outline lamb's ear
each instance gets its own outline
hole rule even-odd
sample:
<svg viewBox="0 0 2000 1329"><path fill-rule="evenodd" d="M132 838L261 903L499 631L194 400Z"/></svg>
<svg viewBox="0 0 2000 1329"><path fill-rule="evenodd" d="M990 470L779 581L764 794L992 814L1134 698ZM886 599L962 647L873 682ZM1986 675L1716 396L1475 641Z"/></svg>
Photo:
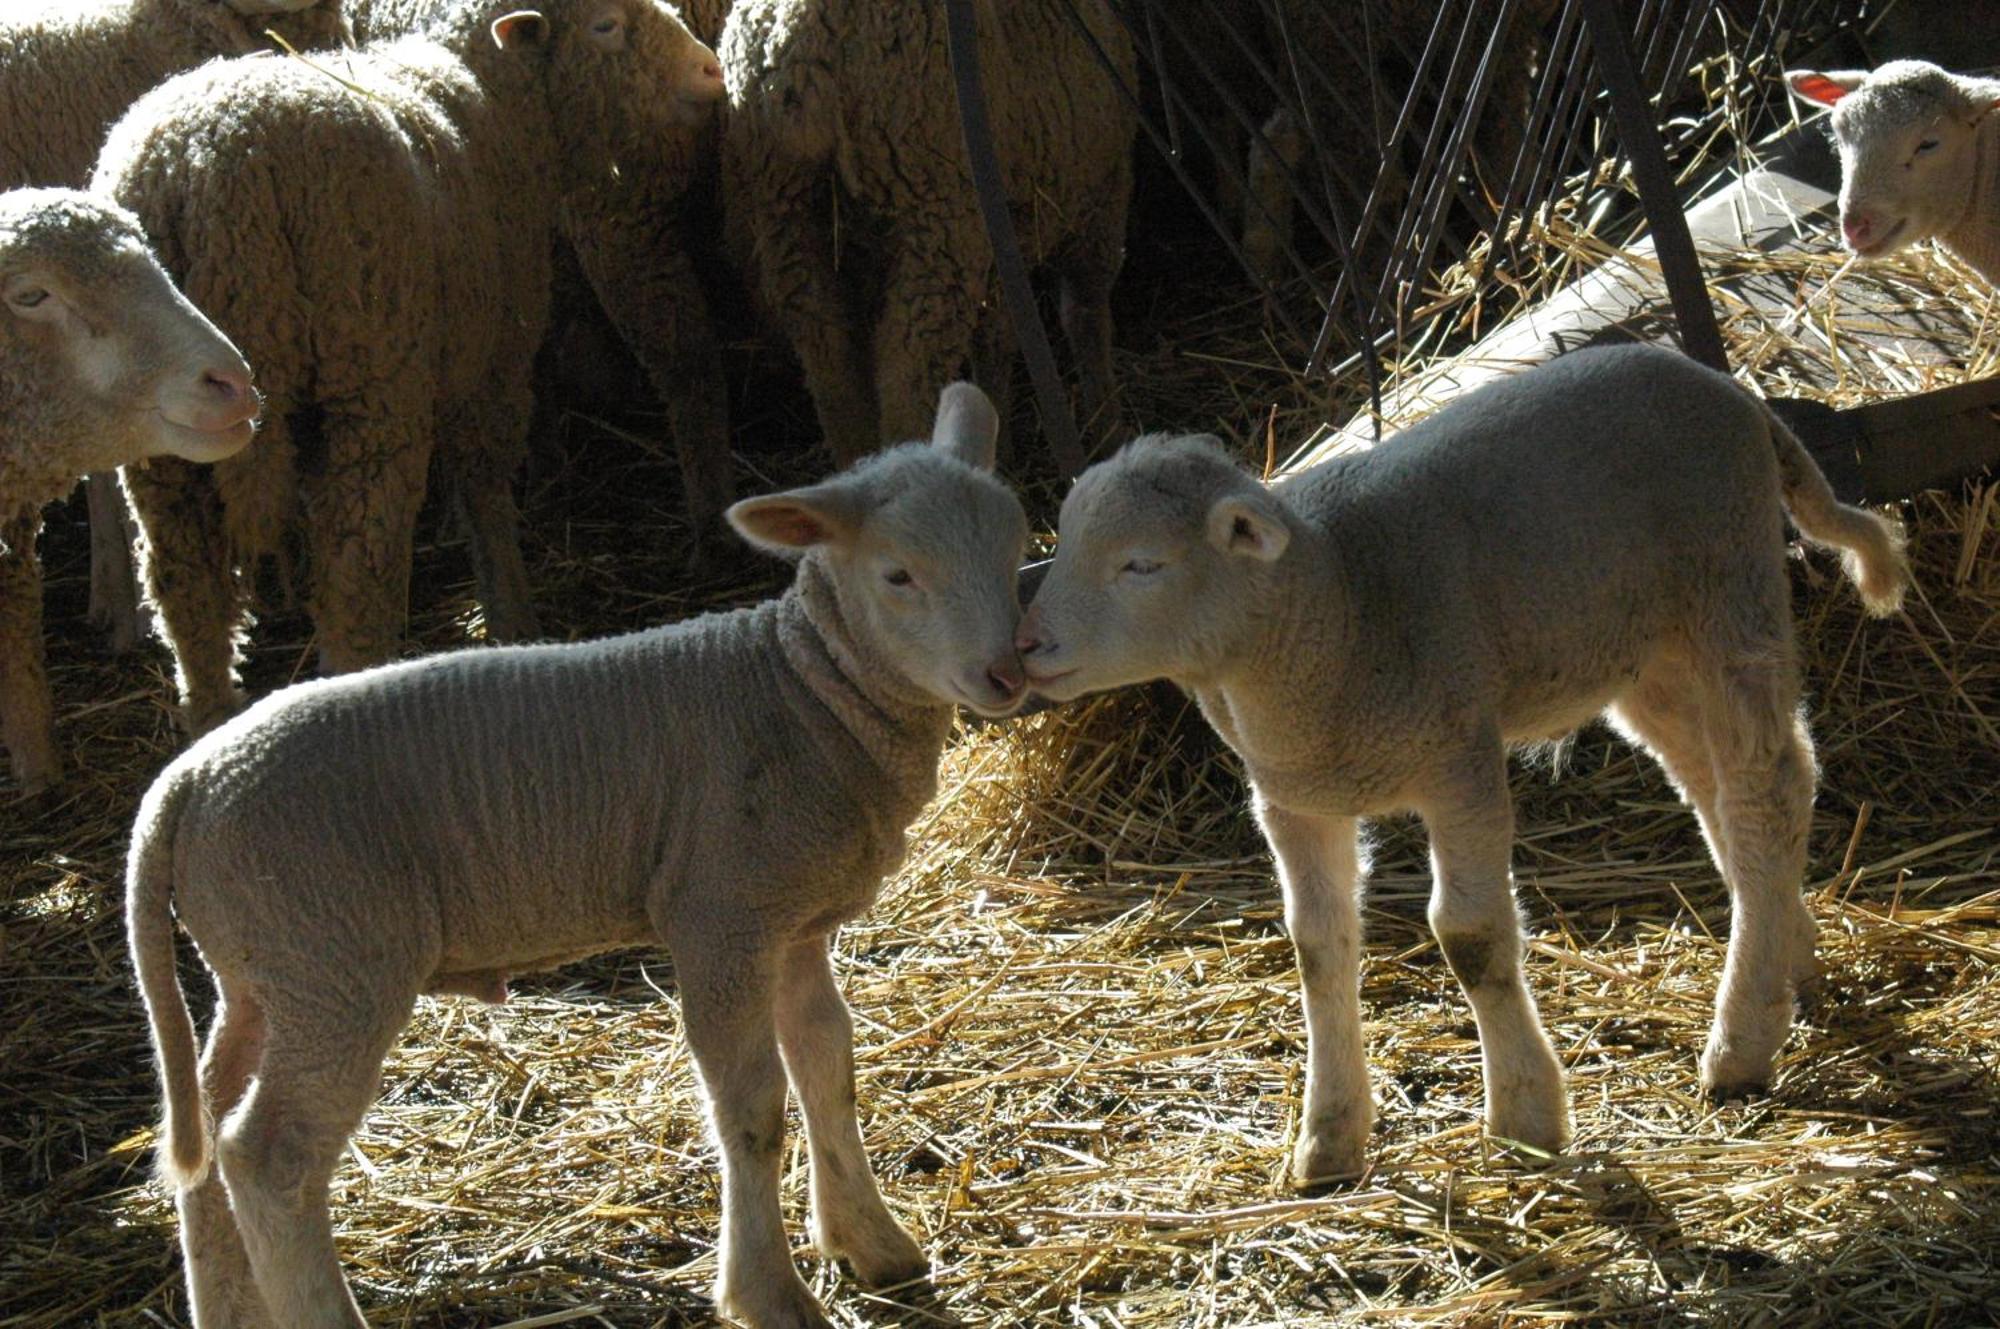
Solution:
<svg viewBox="0 0 2000 1329"><path fill-rule="evenodd" d="M941 394L931 444L977 469L991 471L995 465L998 433L1000 424L996 408L988 396L973 383L960 381L947 386Z"/></svg>
<svg viewBox="0 0 2000 1329"><path fill-rule="evenodd" d="M1276 501L1265 492L1256 495L1234 494L1219 499L1210 507L1206 524L1207 538L1214 547L1226 553L1246 556L1265 562L1275 561L1287 548L1291 535Z"/></svg>
<svg viewBox="0 0 2000 1329"><path fill-rule="evenodd" d="M490 33L497 46L508 51L541 46L547 41L549 30L548 21L540 12L533 10L517 10L498 17L491 24Z"/></svg>
<svg viewBox="0 0 2000 1329"><path fill-rule="evenodd" d="M1950 77L1970 108L1970 119L1975 123L1996 110L2000 110L2000 80L1955 75Z"/></svg>
<svg viewBox="0 0 2000 1329"><path fill-rule="evenodd" d="M1868 71L1838 71L1826 72L1807 70L1795 70L1786 72L1784 77L1792 93L1801 100L1816 105L1832 106L1861 85L1868 75Z"/></svg>
<svg viewBox="0 0 2000 1329"><path fill-rule="evenodd" d="M852 539L859 529L866 509L865 499L857 487L836 479L814 486L738 501L724 515L734 529L751 545L773 552L797 552L822 544L843 542Z"/></svg>

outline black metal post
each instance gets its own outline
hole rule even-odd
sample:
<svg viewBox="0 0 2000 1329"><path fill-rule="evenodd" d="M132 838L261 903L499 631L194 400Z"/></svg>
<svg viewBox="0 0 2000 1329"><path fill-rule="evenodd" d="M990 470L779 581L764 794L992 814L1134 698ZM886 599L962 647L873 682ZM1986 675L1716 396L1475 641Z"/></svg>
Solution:
<svg viewBox="0 0 2000 1329"><path fill-rule="evenodd" d="M1682 347L1690 357L1727 373L1728 359L1679 198L1627 38L1625 14L1619 0L1580 0L1599 70L1609 92L1618 133L1629 160L1677 320Z"/></svg>
<svg viewBox="0 0 2000 1329"><path fill-rule="evenodd" d="M949 53L966 150L985 226L992 244L1007 311L1023 353L1042 416L1043 427L1060 470L1069 478L1081 473L1085 459L1017 239L990 128L979 63L978 38L973 0L945 0Z"/></svg>

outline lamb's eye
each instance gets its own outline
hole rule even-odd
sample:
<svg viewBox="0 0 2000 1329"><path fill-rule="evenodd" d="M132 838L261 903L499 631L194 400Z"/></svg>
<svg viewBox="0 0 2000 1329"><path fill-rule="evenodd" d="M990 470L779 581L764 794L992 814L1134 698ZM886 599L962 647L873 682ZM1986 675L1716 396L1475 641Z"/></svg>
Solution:
<svg viewBox="0 0 2000 1329"><path fill-rule="evenodd" d="M885 579L891 586L906 587L913 584L913 577L907 570L898 568L885 573Z"/></svg>
<svg viewBox="0 0 2000 1329"><path fill-rule="evenodd" d="M1922 140L1915 150L1918 155L1929 153L1939 147L1940 141L1934 138Z"/></svg>
<svg viewBox="0 0 2000 1329"><path fill-rule="evenodd" d="M610 15L602 18L592 25L591 32L600 35L610 35L616 32L622 25L622 21L617 15Z"/></svg>
<svg viewBox="0 0 2000 1329"><path fill-rule="evenodd" d="M1158 572L1162 568L1163 564L1157 560L1141 557L1136 557L1123 564L1121 572L1137 576L1148 576Z"/></svg>
<svg viewBox="0 0 2000 1329"><path fill-rule="evenodd" d="M42 305L49 297L49 292L40 288L26 288L8 296L9 303L18 308L30 309Z"/></svg>

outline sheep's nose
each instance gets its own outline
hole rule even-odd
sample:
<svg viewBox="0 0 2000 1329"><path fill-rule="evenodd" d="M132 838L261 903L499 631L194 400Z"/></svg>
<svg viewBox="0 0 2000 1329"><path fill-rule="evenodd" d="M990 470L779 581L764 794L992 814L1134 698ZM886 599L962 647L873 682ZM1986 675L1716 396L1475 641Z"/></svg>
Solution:
<svg viewBox="0 0 2000 1329"><path fill-rule="evenodd" d="M1019 655L1026 656L1043 649L1047 646L1039 618L1038 609L1031 607L1018 626L1014 644Z"/></svg>
<svg viewBox="0 0 2000 1329"><path fill-rule="evenodd" d="M204 395L220 403L232 403L249 398L251 390L251 379L246 369L230 366L210 366L201 374L200 385Z"/></svg>
<svg viewBox="0 0 2000 1329"><path fill-rule="evenodd" d="M1874 227L1874 219L1865 213L1854 213L1842 218L1843 233L1850 246L1858 248L1867 245L1870 241Z"/></svg>
<svg viewBox="0 0 2000 1329"><path fill-rule="evenodd" d="M689 101L709 101L719 99L725 92L722 69L715 54L703 49L698 56L690 63L682 94Z"/></svg>
<svg viewBox="0 0 2000 1329"><path fill-rule="evenodd" d="M1024 670L1017 660L1010 659L993 663L987 670L987 678L998 693L1008 696L1015 696L1026 687Z"/></svg>

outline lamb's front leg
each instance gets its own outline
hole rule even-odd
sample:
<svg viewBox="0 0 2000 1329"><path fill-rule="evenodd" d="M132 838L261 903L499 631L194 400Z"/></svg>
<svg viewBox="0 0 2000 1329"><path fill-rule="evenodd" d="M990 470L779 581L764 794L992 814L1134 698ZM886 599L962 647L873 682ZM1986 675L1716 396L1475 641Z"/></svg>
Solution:
<svg viewBox="0 0 2000 1329"><path fill-rule="evenodd" d="M851 1019L830 967L826 938L817 936L795 943L780 960L777 976L777 1027L785 1064L801 1104L810 1148L813 1235L824 1257L845 1258L862 1281L880 1287L921 1277L929 1267L923 1251L889 1213L868 1163L856 1118Z"/></svg>
<svg viewBox="0 0 2000 1329"><path fill-rule="evenodd" d="M784 1122L785 1077L774 1032L772 969L779 956L738 937L673 937L672 949L682 993L684 1027L704 1087L711 1123L721 1156L723 1213L716 1300L719 1310L759 1329L817 1329L830 1324L793 1264L778 1197Z"/></svg>
<svg viewBox="0 0 2000 1329"><path fill-rule="evenodd" d="M1429 830L1434 879L1428 919L1447 960L1472 1005L1481 1043L1488 1133L1545 1150L1560 1150L1571 1137L1561 1066L1543 1028L1522 971L1522 937L1514 900L1511 867L1513 815L1505 778L1505 756L1497 740L1470 754L1419 809Z"/></svg>
<svg viewBox="0 0 2000 1329"><path fill-rule="evenodd" d="M1291 1178L1298 1186L1356 1176L1362 1170L1373 1113L1359 1011L1359 885L1361 870L1354 818L1314 816L1276 807L1258 796L1256 813L1273 851L1284 896L1286 921L1296 952L1304 996L1308 1060L1300 1132L1292 1155Z"/></svg>

